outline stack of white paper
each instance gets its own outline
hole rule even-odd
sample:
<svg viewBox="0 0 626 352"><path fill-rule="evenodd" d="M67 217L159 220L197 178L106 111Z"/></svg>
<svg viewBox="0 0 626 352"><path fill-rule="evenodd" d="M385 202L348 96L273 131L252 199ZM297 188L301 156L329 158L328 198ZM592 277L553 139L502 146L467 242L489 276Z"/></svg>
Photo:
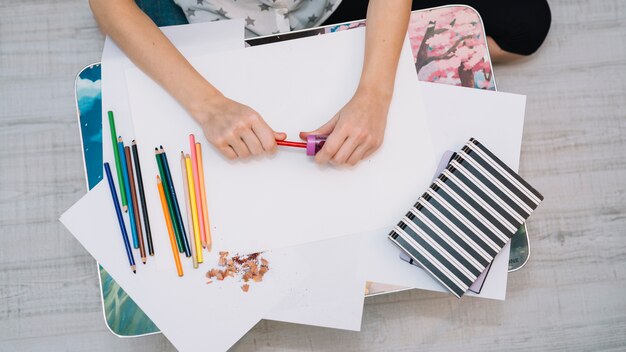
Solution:
<svg viewBox="0 0 626 352"><path fill-rule="evenodd" d="M365 280L442 291L442 287L424 272L399 260L396 249L386 238L388 231L428 185L442 151L459 147L470 137L476 137L516 170L518 163L524 108L524 97L417 82L409 46L405 44L399 65L384 146L354 169L321 168L301 152L283 150L273 157L234 163L225 160L205 141L203 154L209 214L213 230L213 253L205 253L205 263L194 271L190 260L183 260L184 278L177 277L156 187L155 147L162 144L172 157L169 164L176 165L180 151L188 151L187 134L203 135L199 126L169 95L134 66L108 41L104 51L115 59L103 61L103 111L115 110L119 134L138 142L153 237L157 254L139 267L135 276L129 269L107 185L101 183L62 216L61 221L180 350L226 350L262 318L351 330L360 330ZM271 126L292 136L323 124L349 100L357 84L363 60L364 30L360 29L243 49L243 24L233 21L174 28L168 36L198 70L226 95L257 110ZM206 284L205 271L215 266L218 250L243 253L262 251L272 267L263 282L252 285L248 293L241 291L241 281L227 280ZM480 296L503 299L506 288L507 246L497 258ZM114 166L108 128L103 128L104 159ZM171 166L176 189L182 189L181 170ZM205 45L212 36L220 38L217 44ZM192 30L201 30L203 36L187 35ZM280 69L271 63L280 56Z"/></svg>

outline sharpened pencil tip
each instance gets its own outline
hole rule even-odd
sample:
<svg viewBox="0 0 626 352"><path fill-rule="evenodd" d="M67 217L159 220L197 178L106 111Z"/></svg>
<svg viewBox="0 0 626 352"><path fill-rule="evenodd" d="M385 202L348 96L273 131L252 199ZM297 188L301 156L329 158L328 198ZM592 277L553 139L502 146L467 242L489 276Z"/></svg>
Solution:
<svg viewBox="0 0 626 352"><path fill-rule="evenodd" d="M142 263L145 264L146 264L146 259L144 256L142 259Z"/></svg>
<svg viewBox="0 0 626 352"><path fill-rule="evenodd" d="M123 207L123 211L126 212L128 211L128 208L125 204Z"/></svg>
<svg viewBox="0 0 626 352"><path fill-rule="evenodd" d="M135 265L131 265L131 270L134 271L132 272L136 274L136 266Z"/></svg>
<svg viewBox="0 0 626 352"><path fill-rule="evenodd" d="M133 273L136 274L136 270L133 270Z"/></svg>

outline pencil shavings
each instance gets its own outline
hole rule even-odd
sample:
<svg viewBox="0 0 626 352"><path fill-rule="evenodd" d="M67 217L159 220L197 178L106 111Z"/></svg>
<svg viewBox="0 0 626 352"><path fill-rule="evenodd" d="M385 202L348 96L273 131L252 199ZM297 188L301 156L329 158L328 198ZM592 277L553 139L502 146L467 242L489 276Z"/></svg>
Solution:
<svg viewBox="0 0 626 352"><path fill-rule="evenodd" d="M258 283L263 281L263 277L270 269L268 260L262 257L262 253L255 253L247 255L235 255L229 258L229 252L221 251L219 257L217 264L218 268L213 268L206 272L206 277L208 280L207 284L213 283L212 278L223 281L229 277L235 278L246 283L241 286L242 292L248 292L250 285L247 283L251 281Z"/></svg>

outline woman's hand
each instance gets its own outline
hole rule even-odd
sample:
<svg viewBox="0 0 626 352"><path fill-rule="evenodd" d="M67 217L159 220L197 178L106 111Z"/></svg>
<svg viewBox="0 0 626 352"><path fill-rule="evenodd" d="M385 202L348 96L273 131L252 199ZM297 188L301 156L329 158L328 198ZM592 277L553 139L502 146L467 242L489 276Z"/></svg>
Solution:
<svg viewBox="0 0 626 352"><path fill-rule="evenodd" d="M230 159L273 152L277 149L275 139L286 139L285 134L274 132L265 122L257 112L246 106L224 97L216 88L206 81L172 44L146 14L141 11L133 0L90 0L90 5L103 32L111 36L120 48L130 57L133 62L170 93L202 126L206 138L222 152L224 156Z"/></svg>
<svg viewBox="0 0 626 352"><path fill-rule="evenodd" d="M358 89L352 99L327 123L315 131L299 133L304 140L309 134L329 134L328 138L316 157L318 163L331 163L337 165L345 164L354 165L377 150L383 141L388 111L393 91L399 56L406 35L412 0L370 0L368 4L364 62Z"/></svg>
<svg viewBox="0 0 626 352"><path fill-rule="evenodd" d="M379 148L383 141L391 95L387 93L383 93L365 89L358 89L352 99L327 123L314 131L300 133L301 139L306 139L309 134L320 135L328 135L326 142L315 158L316 162L323 164L329 162L334 165L355 165L361 160L367 157Z"/></svg>
<svg viewBox="0 0 626 352"><path fill-rule="evenodd" d="M256 111L249 107L227 98L220 94L200 105L198 109L191 109L191 113L201 125L207 140L211 143L228 159L245 158L249 156L275 152L277 145L275 140L282 140L286 139L286 134L273 131Z"/></svg>

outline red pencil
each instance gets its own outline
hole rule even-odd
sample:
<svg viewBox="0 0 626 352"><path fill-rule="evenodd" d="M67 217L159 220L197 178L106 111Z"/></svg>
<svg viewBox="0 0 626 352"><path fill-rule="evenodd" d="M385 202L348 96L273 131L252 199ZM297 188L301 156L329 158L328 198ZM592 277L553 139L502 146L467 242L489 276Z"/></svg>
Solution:
<svg viewBox="0 0 626 352"><path fill-rule="evenodd" d="M284 141L283 141L277 140L276 143L280 146L285 146L303 148L307 148L307 143L305 142Z"/></svg>

